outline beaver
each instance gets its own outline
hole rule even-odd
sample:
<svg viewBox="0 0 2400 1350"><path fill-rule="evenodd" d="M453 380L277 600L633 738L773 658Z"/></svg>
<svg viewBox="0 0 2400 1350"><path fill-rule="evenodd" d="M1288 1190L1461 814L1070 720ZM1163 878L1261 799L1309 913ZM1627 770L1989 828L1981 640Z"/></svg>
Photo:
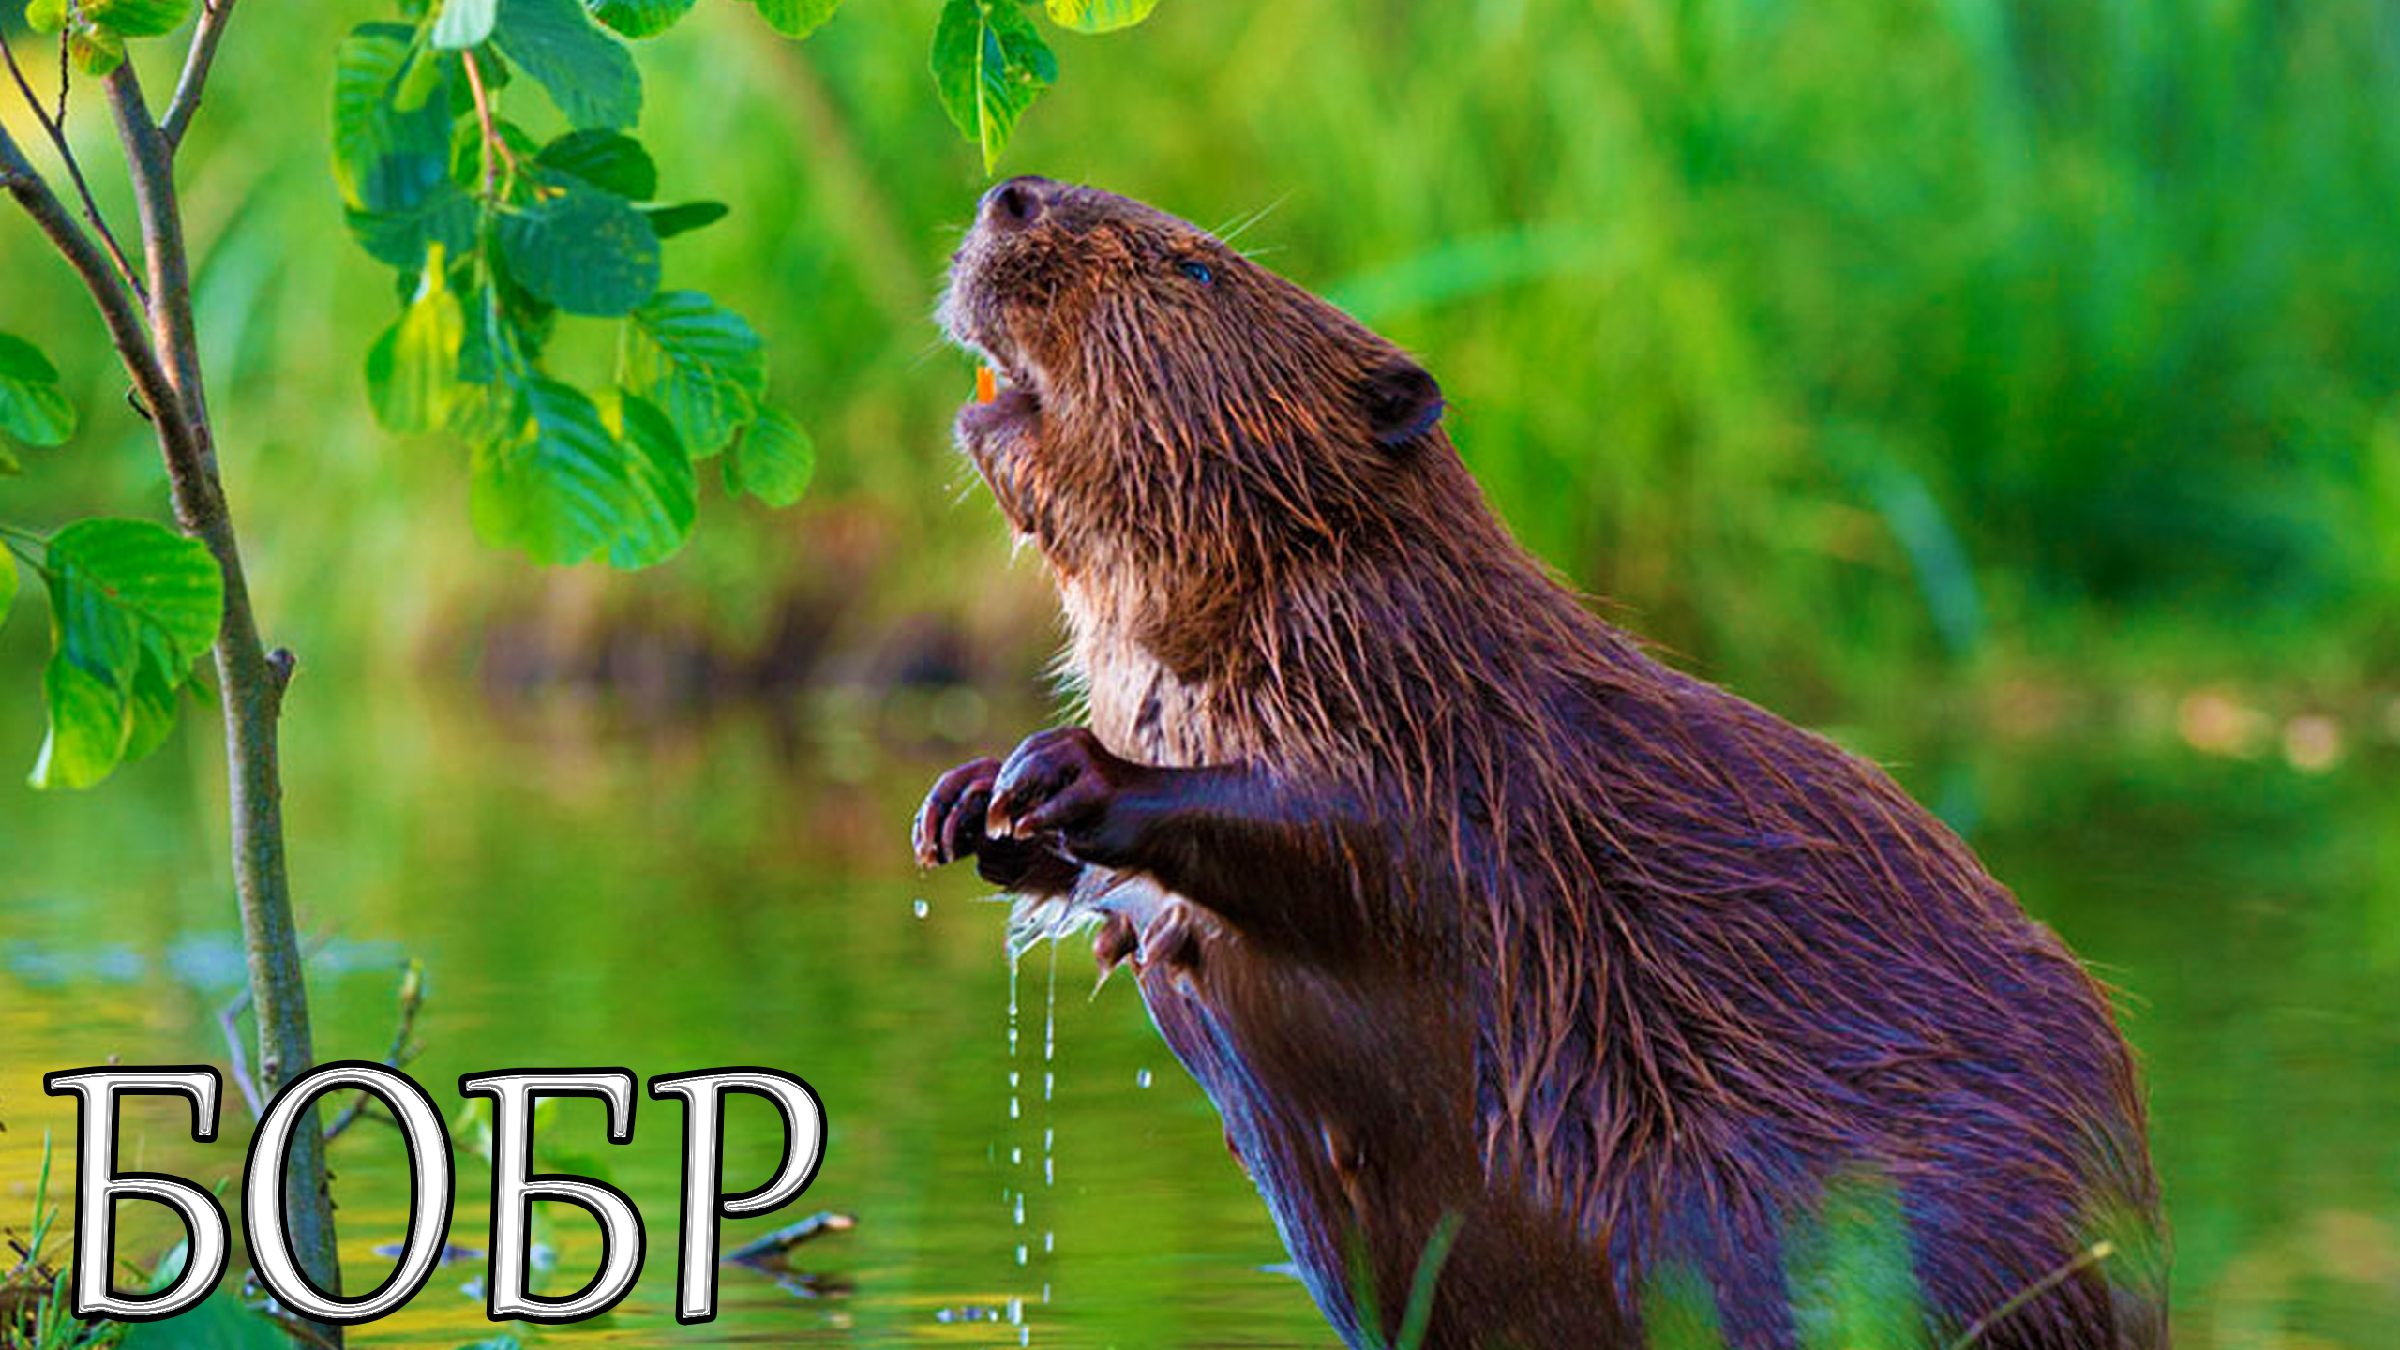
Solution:
<svg viewBox="0 0 2400 1350"><path fill-rule="evenodd" d="M1089 716L942 775L915 821L913 845L926 866L972 857L1036 934L1094 922L1103 971L1128 960L1160 1034L1211 1098L1314 1298L1348 1346L1387 1345L1414 1311L1427 1347L1632 1347L1659 1342L1771 1350L1830 1344L1948 1345L1964 1335L1993 1350L2145 1350L2166 1345L2164 1241L2135 1067L2102 988L1950 832L1873 766L1727 692L1666 666L1599 617L1511 538L1452 445L1437 380L1392 342L1178 217L1097 189L1019 177L989 190L953 259L940 322L999 374L997 395L961 409L954 434L1012 526L1048 563L1066 619L1065 670ZM1876 1334L1842 1318L1898 1279Z"/></svg>

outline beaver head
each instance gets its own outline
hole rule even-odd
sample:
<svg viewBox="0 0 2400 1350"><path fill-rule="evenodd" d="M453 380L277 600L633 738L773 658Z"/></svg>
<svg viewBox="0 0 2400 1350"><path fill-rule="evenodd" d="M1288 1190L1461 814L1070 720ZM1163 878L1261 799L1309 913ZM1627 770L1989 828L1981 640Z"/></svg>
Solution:
<svg viewBox="0 0 2400 1350"><path fill-rule="evenodd" d="M1433 378L1399 349L1326 302L1254 263L1207 232L1152 207L1095 189L1021 176L991 189L954 258L940 318L953 340L982 354L1004 382L996 400L966 405L956 420L957 437L1014 524L1069 569L1092 550L1152 543L1188 564L1194 538L1239 536L1285 551L1296 539L1327 539L1369 505L1401 460L1438 431L1443 397Z"/></svg>

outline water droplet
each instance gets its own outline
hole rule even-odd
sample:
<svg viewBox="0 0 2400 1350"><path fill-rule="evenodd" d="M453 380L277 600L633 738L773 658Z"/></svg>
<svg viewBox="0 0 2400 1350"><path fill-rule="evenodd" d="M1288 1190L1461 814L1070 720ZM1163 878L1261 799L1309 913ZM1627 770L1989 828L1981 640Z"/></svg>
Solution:
<svg viewBox="0 0 2400 1350"><path fill-rule="evenodd" d="M1054 1252L1054 1231L1046 1231L1044 1235L1043 1248L1046 1253ZM1045 1289L1045 1301L1047 1301L1047 1283Z"/></svg>
<svg viewBox="0 0 2400 1350"><path fill-rule="evenodd" d="M1021 1166L1023 1162L1022 1151L1022 1147L1012 1147L1011 1152L1011 1166Z"/></svg>
<svg viewBox="0 0 2400 1350"><path fill-rule="evenodd" d="M921 897L913 901L913 913L917 919L922 920L928 917L930 909L929 902Z"/></svg>
<svg viewBox="0 0 2400 1350"><path fill-rule="evenodd" d="M1029 1249L1027 1245L1021 1243L1016 1246L1016 1264L1021 1267L1027 1266L1029 1262Z"/></svg>
<svg viewBox="0 0 2400 1350"><path fill-rule="evenodd" d="M1152 1082L1152 1073L1147 1067L1137 1071L1136 1084L1138 1088L1146 1089L1150 1087Z"/></svg>
<svg viewBox="0 0 2400 1350"><path fill-rule="evenodd" d="M1024 1196L1020 1192L1014 1203L1014 1221L1016 1225L1021 1226L1025 1223L1025 1213Z"/></svg>

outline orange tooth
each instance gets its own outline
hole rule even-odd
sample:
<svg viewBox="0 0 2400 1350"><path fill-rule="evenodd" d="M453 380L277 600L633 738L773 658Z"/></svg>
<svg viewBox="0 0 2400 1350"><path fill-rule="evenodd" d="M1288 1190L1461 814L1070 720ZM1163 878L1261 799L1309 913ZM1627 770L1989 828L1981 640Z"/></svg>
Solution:
<svg viewBox="0 0 2400 1350"><path fill-rule="evenodd" d="M997 399L997 376L993 368L987 366L977 369L976 400L981 403L991 403Z"/></svg>

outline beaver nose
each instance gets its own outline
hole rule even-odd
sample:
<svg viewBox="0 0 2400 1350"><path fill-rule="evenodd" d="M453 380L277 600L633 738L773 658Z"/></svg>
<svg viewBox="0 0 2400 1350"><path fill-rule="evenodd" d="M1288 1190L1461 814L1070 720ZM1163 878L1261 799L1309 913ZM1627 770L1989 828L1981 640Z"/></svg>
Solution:
<svg viewBox="0 0 2400 1350"><path fill-rule="evenodd" d="M1057 185L1038 176L1019 176L1000 184L985 195L981 212L984 222L994 230L1005 232L1025 229L1037 220L1052 201Z"/></svg>

